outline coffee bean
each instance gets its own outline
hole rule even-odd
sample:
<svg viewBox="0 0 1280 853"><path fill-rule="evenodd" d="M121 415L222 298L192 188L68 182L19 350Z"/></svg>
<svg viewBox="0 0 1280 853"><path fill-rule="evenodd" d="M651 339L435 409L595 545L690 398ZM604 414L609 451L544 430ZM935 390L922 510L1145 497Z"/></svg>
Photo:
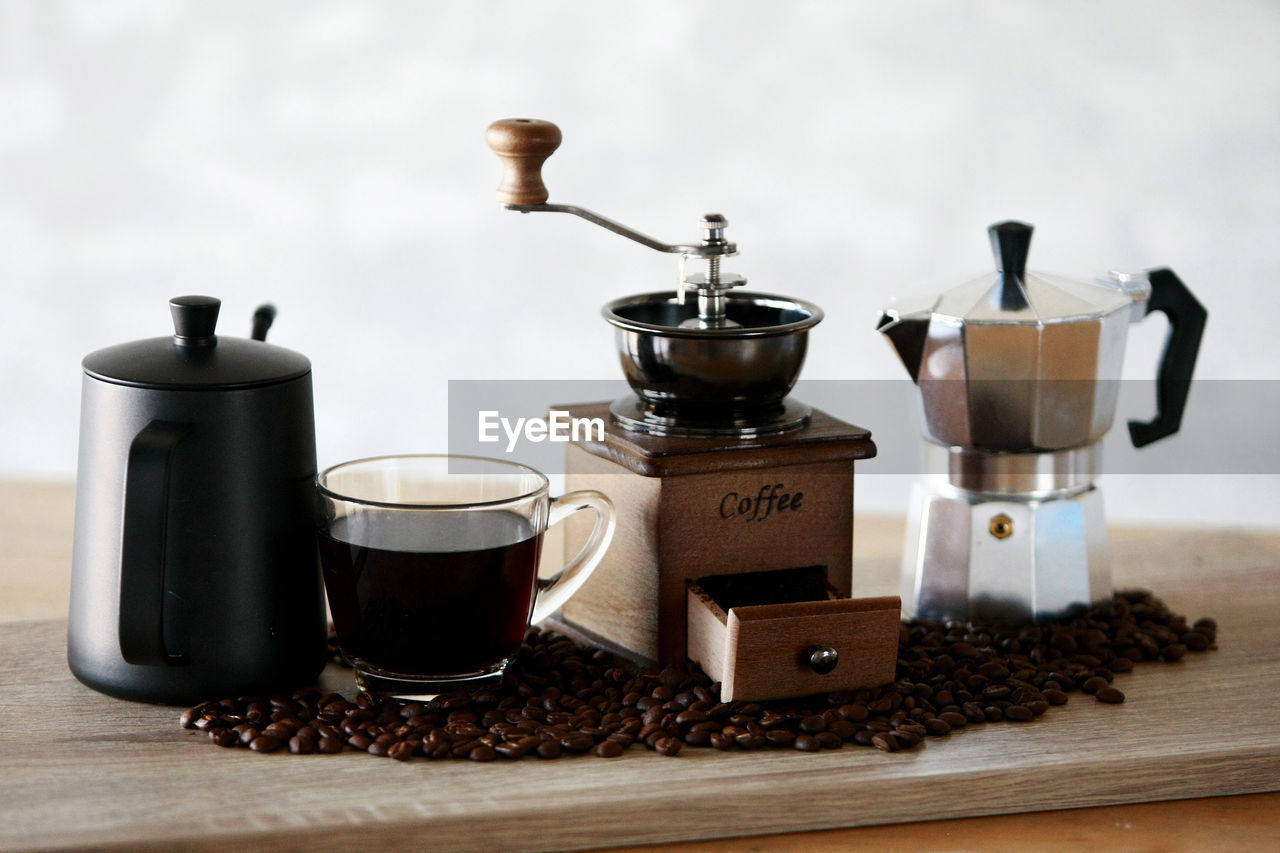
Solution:
<svg viewBox="0 0 1280 853"><path fill-rule="evenodd" d="M470 703L470 698L464 693L456 692L437 697L435 700L443 710L453 710L467 707ZM367 694L362 694L358 699L363 699Z"/></svg>
<svg viewBox="0 0 1280 853"><path fill-rule="evenodd" d="M336 754L342 752L345 745L343 741L337 738L325 737L319 740L316 745L316 751L322 754Z"/></svg>
<svg viewBox="0 0 1280 853"><path fill-rule="evenodd" d="M1032 720L1034 715L1030 708L1023 705L1011 705L1004 709L1004 719L1015 722L1026 722Z"/></svg>
<svg viewBox="0 0 1280 853"><path fill-rule="evenodd" d="M311 754L315 752L316 747L316 743L313 739L295 736L289 739L288 744L290 752L296 754Z"/></svg>
<svg viewBox="0 0 1280 853"><path fill-rule="evenodd" d="M865 728L855 732L852 742L860 746L872 746L872 739L876 733Z"/></svg>
<svg viewBox="0 0 1280 853"><path fill-rule="evenodd" d="M503 742L493 747L495 751L500 757L513 760L521 758L526 754L526 748L519 743L511 742Z"/></svg>
<svg viewBox="0 0 1280 853"><path fill-rule="evenodd" d="M1211 644L1209 637L1205 634L1198 631L1190 631L1181 635L1180 641L1189 651L1203 651L1208 649Z"/></svg>
<svg viewBox="0 0 1280 853"><path fill-rule="evenodd" d="M990 678L995 681L1003 681L1009 677L1010 673L1008 668L998 661L994 660L990 660L983 664L979 668L979 673L984 676Z"/></svg>
<svg viewBox="0 0 1280 853"><path fill-rule="evenodd" d="M599 757L606 758L613 758L622 755L624 751L623 746L615 741L605 740L596 746L595 752Z"/></svg>
<svg viewBox="0 0 1280 853"><path fill-rule="evenodd" d="M1117 656L1112 658L1109 664L1109 668L1116 673L1124 673L1131 672L1134 666L1133 660L1126 656Z"/></svg>
<svg viewBox="0 0 1280 853"><path fill-rule="evenodd" d="M1119 704L1125 702L1125 694L1120 690L1110 686L1106 686L1098 690L1094 697L1101 702L1111 704Z"/></svg>
<svg viewBox="0 0 1280 853"><path fill-rule="evenodd" d="M1044 691L1044 695L1049 704L1056 706L1066 704L1069 698L1065 692L1057 689L1049 689Z"/></svg>
<svg viewBox="0 0 1280 853"><path fill-rule="evenodd" d="M952 729L964 727L969 721L965 715L954 711L940 713L938 719L944 722ZM926 720L926 727L929 725Z"/></svg>
<svg viewBox="0 0 1280 853"><path fill-rule="evenodd" d="M587 734L580 732L571 732L564 735L560 741L561 745L565 751L578 754L584 753L589 751L596 745L594 738Z"/></svg>
<svg viewBox="0 0 1280 853"><path fill-rule="evenodd" d="M764 736L765 740L770 746L781 747L791 746L797 738L796 734L788 730L782 729L776 729L767 732Z"/></svg>
<svg viewBox="0 0 1280 853"><path fill-rule="evenodd" d="M296 729L282 723L274 722L263 728L263 734L280 738L286 740L294 735Z"/></svg>
<svg viewBox="0 0 1280 853"><path fill-rule="evenodd" d="M682 739L688 746L708 746L710 743L710 732L702 731L694 731L690 730L683 735Z"/></svg>
<svg viewBox="0 0 1280 853"><path fill-rule="evenodd" d="M282 742L279 737L264 734L253 739L249 744L249 748L255 752L266 753L270 753L280 749Z"/></svg>
<svg viewBox="0 0 1280 853"><path fill-rule="evenodd" d="M675 738L669 737L664 737L657 740L653 748L660 754L666 756L675 756L680 753L682 746L681 741Z"/></svg>
<svg viewBox="0 0 1280 853"><path fill-rule="evenodd" d="M865 705L859 704L846 704L838 707L837 712L841 718L854 723L864 722L869 716L869 712Z"/></svg>
<svg viewBox="0 0 1280 853"><path fill-rule="evenodd" d="M822 748L827 749L835 749L842 748L844 742L841 737L829 730L818 733L814 736Z"/></svg>
<svg viewBox="0 0 1280 853"><path fill-rule="evenodd" d="M677 715L675 721L677 725L684 726L691 726L697 723L706 721L707 717L704 712L690 709L682 712Z"/></svg>
<svg viewBox="0 0 1280 853"><path fill-rule="evenodd" d="M887 733L879 733L874 735L870 738L871 744L881 751L888 752L893 752L898 751L899 747L898 741L893 738L891 734Z"/></svg>
<svg viewBox="0 0 1280 853"><path fill-rule="evenodd" d="M539 743L535 751L538 757L544 759L550 759L559 758L562 753L562 746L558 740L546 740Z"/></svg>
<svg viewBox="0 0 1280 853"><path fill-rule="evenodd" d="M808 752L812 752L817 751L822 748L820 743L814 734L802 733L795 737L793 745L795 749Z"/></svg>
<svg viewBox="0 0 1280 853"><path fill-rule="evenodd" d="M194 721L192 725L196 729L202 731L209 731L217 728L228 727L226 721L220 716L215 713L206 713Z"/></svg>
<svg viewBox="0 0 1280 853"><path fill-rule="evenodd" d="M842 740L848 740L858 728L856 724L842 719L838 719L828 724L828 731L834 734Z"/></svg>
<svg viewBox="0 0 1280 853"><path fill-rule="evenodd" d="M897 731L906 732L910 732L920 738L926 737L927 730L924 725L908 721L903 721L895 727Z"/></svg>
<svg viewBox="0 0 1280 853"><path fill-rule="evenodd" d="M908 731L899 729L888 733L897 743L901 749L908 749L913 748L919 744L923 739L924 735L912 731Z"/></svg>
<svg viewBox="0 0 1280 853"><path fill-rule="evenodd" d="M950 734L952 728L949 723L940 718L931 718L925 721L925 726L929 734L936 736L945 736Z"/></svg>
<svg viewBox="0 0 1280 853"><path fill-rule="evenodd" d="M1101 688L1108 686L1108 682L1103 678L1095 676L1088 679L1081 685L1081 689L1086 693L1090 694L1094 694Z"/></svg>
<svg viewBox="0 0 1280 853"><path fill-rule="evenodd" d="M799 727L802 732L809 734L815 734L819 732L825 731L827 727L825 719L820 715L811 715L803 718L799 723Z"/></svg>
<svg viewBox="0 0 1280 853"><path fill-rule="evenodd" d="M723 732L714 732L710 734L709 744L712 748L723 751L731 749L735 743L734 737L726 734Z"/></svg>
<svg viewBox="0 0 1280 853"><path fill-rule="evenodd" d="M779 727L785 724L787 720L786 715L773 711L766 711L760 717L758 724L762 729L771 730ZM740 721L735 721L734 717L730 717L730 721L735 722L739 725L744 726L748 724L750 720L745 718Z"/></svg>
<svg viewBox="0 0 1280 853"><path fill-rule="evenodd" d="M234 747L240 742L237 733L227 728L217 728L209 732L211 741L216 745L222 747Z"/></svg>

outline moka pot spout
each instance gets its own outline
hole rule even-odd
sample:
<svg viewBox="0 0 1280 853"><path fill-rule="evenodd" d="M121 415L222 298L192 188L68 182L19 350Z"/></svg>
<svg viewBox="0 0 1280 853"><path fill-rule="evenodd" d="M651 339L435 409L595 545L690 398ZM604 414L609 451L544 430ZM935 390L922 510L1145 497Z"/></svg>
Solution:
<svg viewBox="0 0 1280 853"><path fill-rule="evenodd" d="M875 328L889 339L914 382L918 382L919 372L932 314L931 304L909 311L893 307L883 310Z"/></svg>

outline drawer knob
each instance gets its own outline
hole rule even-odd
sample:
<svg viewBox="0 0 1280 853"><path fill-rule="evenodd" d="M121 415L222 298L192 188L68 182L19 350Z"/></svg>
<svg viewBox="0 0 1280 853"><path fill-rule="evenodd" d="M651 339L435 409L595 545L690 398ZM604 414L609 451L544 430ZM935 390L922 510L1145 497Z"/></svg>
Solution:
<svg viewBox="0 0 1280 853"><path fill-rule="evenodd" d="M821 676L829 673L838 665L839 657L837 650L828 646L814 646L810 648L808 660L810 668Z"/></svg>

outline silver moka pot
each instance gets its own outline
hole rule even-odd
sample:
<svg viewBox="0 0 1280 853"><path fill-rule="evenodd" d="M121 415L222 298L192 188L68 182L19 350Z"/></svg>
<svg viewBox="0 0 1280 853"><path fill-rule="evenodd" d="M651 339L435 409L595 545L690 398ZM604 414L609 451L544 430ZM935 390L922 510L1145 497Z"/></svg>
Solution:
<svg viewBox="0 0 1280 853"><path fill-rule="evenodd" d="M220 302L208 296L186 296L170 300L175 334L104 348L84 358L68 648L69 665L78 679L96 690L123 698L177 704L293 687L314 677L324 665L325 647L323 596L312 523L312 492L316 463L310 362L298 353L263 342L275 310L266 305L255 314L254 340L214 334Z"/></svg>
<svg viewBox="0 0 1280 853"><path fill-rule="evenodd" d="M1032 226L1017 222L1002 222L989 228L997 271L936 296L883 311L877 328L890 339L921 393L930 481L914 490L902 571L904 613L930 618L991 618L1024 621L1048 619L1111 595L1110 562L1101 492L1095 486L1101 458L1100 442L1114 421L1128 325L1155 310L1167 314L1171 328L1158 373L1158 415L1150 422L1129 421L1130 440L1139 447L1175 433L1179 428L1207 312L1170 269L1159 269L1135 275L1115 273L1092 283L1025 271Z"/></svg>

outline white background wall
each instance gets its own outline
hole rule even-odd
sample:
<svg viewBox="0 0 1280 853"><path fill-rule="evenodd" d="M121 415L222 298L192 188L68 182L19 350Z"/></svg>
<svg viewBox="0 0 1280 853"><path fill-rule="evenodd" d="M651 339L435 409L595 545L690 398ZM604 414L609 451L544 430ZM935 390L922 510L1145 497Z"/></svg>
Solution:
<svg viewBox="0 0 1280 853"><path fill-rule="evenodd" d="M901 366L871 324L889 297L950 287L991 267L984 226L1011 217L1036 224L1031 267L1086 276L1107 268L1174 267L1211 311L1199 377L1279 380L1280 6L1269 2L609 2L177 2L170 0L0 0L0 476L74 477L81 356L95 348L170 331L166 299L184 292L223 298L222 334L246 334L253 307L271 299L281 312L270 339L309 355L315 366L320 464L377 452L444 449L448 378L617 378L610 332L597 313L608 298L672 285L675 261L568 218L506 214L492 200L500 169L482 138L491 119L521 114L558 121L566 141L546 170L553 200L586 205L669 241L693 239L701 212L724 211L743 253L732 265L757 287L817 301L828 317L813 333L806 378L897 378ZM1113 477L1104 482L1112 519L1276 524L1280 479L1273 476ZM859 510L902 511L908 478L872 475L871 463L860 474ZM1131 336L1128 376L1152 373L1164 329L1153 319ZM874 428L877 415L852 405L842 414ZM1257 429L1276 430L1276 412L1261 412Z"/></svg>

